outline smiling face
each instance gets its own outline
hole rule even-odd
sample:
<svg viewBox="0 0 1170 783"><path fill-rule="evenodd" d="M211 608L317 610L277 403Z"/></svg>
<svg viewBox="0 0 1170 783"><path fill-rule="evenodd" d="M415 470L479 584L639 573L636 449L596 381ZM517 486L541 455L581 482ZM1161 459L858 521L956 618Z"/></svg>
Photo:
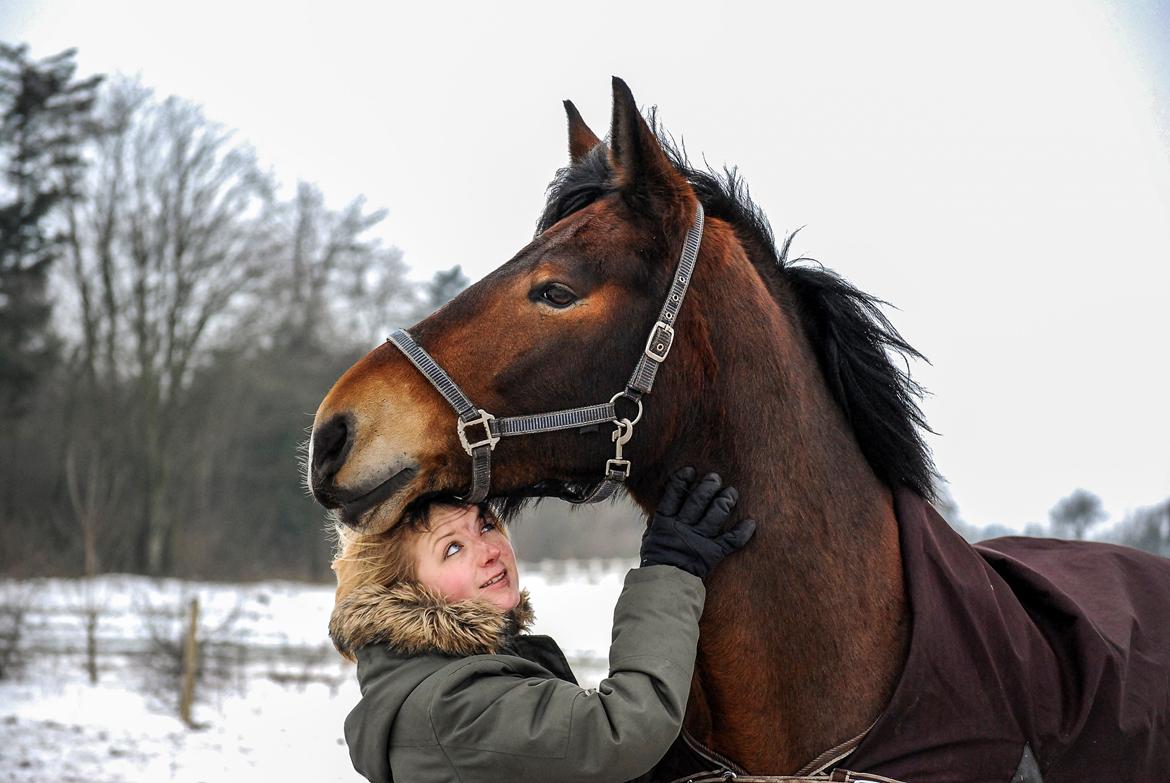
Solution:
<svg viewBox="0 0 1170 783"><path fill-rule="evenodd" d="M471 599L487 601L503 612L513 609L520 600L519 580L514 551L500 524L474 506L434 506L431 511L429 529L418 533L413 542L416 580L438 591L450 602Z"/></svg>

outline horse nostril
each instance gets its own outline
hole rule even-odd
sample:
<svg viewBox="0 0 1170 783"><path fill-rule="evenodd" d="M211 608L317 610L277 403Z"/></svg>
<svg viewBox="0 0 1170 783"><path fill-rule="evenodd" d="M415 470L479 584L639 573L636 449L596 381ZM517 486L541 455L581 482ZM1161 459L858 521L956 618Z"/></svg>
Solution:
<svg viewBox="0 0 1170 783"><path fill-rule="evenodd" d="M352 444L352 431L344 415L337 415L313 432L312 455L312 468L314 485L330 482L344 464Z"/></svg>

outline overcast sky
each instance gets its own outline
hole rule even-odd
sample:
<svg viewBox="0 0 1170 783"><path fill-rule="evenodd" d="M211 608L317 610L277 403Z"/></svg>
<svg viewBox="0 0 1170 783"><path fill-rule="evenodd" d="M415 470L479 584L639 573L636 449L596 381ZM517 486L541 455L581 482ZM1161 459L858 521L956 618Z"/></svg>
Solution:
<svg viewBox="0 0 1170 783"><path fill-rule="evenodd" d="M36 57L77 46L83 72L139 74L146 85L202 103L210 117L236 129L284 181L315 180L337 207L359 193L390 212L378 234L399 247L418 278L459 262L474 280L502 263L530 239L550 176L567 158L562 99L571 97L597 132L608 130L611 74L625 77L641 105L658 105L666 127L712 164L737 163L779 235L803 226L796 248L897 306L892 321L933 363L912 368L932 394L925 402L936 460L965 519L977 525L1043 522L1051 505L1079 486L1100 494L1112 519L1170 496L1170 371L1166 370L1170 281L1170 12L1151 0L1045 2L792 4L602 3L581 4L216 2L2 0L0 39L30 44Z"/></svg>

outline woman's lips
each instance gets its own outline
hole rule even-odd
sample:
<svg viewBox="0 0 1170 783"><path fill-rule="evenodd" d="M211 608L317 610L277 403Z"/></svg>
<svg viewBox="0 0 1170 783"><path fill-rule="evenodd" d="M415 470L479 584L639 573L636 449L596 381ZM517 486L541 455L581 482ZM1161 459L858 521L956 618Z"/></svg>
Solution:
<svg viewBox="0 0 1170 783"><path fill-rule="evenodd" d="M501 586L505 586L509 583L508 572L505 570L494 576L486 582L482 584L480 589L484 589L488 590L497 588Z"/></svg>

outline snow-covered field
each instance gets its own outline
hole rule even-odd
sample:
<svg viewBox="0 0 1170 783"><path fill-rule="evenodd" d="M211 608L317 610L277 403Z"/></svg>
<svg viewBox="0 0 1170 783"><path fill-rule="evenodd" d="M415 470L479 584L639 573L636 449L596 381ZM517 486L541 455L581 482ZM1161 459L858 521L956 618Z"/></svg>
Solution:
<svg viewBox="0 0 1170 783"><path fill-rule="evenodd" d="M112 783L116 781L361 781L350 765L342 734L342 720L359 697L353 667L333 652L325 631L333 599L331 587L275 582L240 585L196 583L113 575L86 583L64 580L0 581L0 609L25 608L16 671L0 681L0 781ZM551 634L559 641L583 685L594 685L605 675L612 611L629 561L553 561L521 567L522 584L530 590L537 617L535 632ZM200 599L200 634L208 660L206 676L197 689L193 730L178 720L173 648L181 636L186 608L193 597ZM86 608L96 608L98 684L91 684L86 669ZM0 638L12 625L11 613L0 617Z"/></svg>

